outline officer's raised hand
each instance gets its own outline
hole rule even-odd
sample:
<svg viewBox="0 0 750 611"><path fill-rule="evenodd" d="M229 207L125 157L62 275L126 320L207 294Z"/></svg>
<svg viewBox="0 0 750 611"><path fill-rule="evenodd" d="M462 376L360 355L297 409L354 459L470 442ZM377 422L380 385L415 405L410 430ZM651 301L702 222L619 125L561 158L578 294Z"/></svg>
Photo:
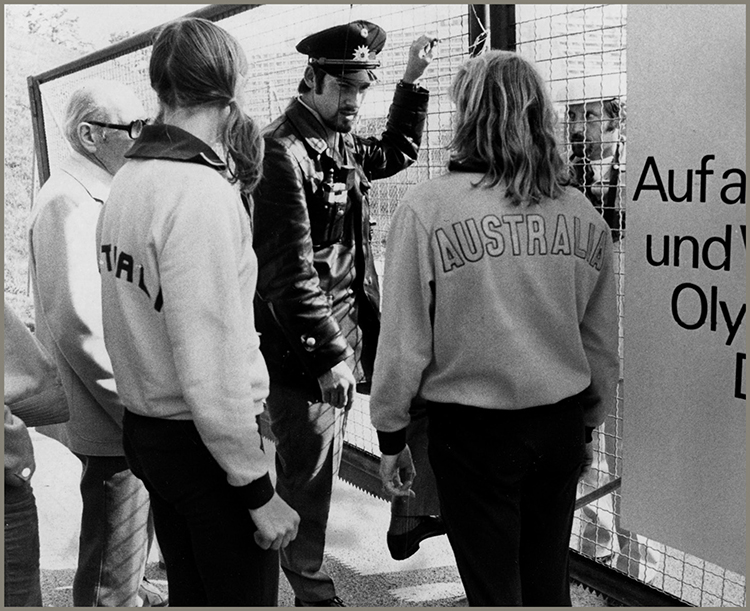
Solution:
<svg viewBox="0 0 750 611"><path fill-rule="evenodd" d="M434 58L434 52L438 39L432 36L422 35L412 43L409 52L409 56L406 69L402 81L407 84L413 84L421 77L428 66Z"/></svg>

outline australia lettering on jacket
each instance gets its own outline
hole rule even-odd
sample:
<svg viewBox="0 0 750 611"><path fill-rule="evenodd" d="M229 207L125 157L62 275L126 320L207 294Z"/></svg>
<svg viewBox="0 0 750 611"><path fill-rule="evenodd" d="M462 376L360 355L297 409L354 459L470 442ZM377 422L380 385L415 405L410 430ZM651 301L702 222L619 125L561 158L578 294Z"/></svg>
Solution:
<svg viewBox="0 0 750 611"><path fill-rule="evenodd" d="M118 248L109 244L102 244L99 265L101 271L106 266L106 272L114 272L116 278L123 280L135 285L137 283L138 288L142 290L149 299L152 299L151 293L146 284L144 268L142 264L136 264L135 260L133 256L123 251L118 252ZM154 309L158 312L162 311L163 303L163 295L160 286L153 303Z"/></svg>
<svg viewBox="0 0 750 611"><path fill-rule="evenodd" d="M489 214L480 219L470 218L453 223L450 227L438 227L434 233L444 272L448 273L469 263L478 262L485 257L562 255L575 256L586 261L597 270L601 270L604 254L605 232L591 222L583 221L578 217L559 214L552 228L543 216L536 214L508 214L500 216Z"/></svg>

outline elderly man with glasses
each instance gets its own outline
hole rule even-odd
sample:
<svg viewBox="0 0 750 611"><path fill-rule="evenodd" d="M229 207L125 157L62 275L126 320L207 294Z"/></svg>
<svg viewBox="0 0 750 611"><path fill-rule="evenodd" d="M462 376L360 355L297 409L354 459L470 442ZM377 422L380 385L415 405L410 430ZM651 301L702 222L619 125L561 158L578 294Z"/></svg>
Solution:
<svg viewBox="0 0 750 611"><path fill-rule="evenodd" d="M103 339L100 282L96 258L95 230L101 206L107 198L112 178L126 161L124 156L146 121L142 103L131 89L114 81L96 81L85 84L71 95L64 117L64 132L71 149L68 157L40 189L30 220L30 267L34 299L37 337L55 358L70 409L70 420L64 424L40 427L39 431L62 442L82 463L81 491L83 508L77 570L73 584L73 606L163 606L166 597L143 577L153 530L150 526L148 492L127 466L122 445L122 407Z"/></svg>

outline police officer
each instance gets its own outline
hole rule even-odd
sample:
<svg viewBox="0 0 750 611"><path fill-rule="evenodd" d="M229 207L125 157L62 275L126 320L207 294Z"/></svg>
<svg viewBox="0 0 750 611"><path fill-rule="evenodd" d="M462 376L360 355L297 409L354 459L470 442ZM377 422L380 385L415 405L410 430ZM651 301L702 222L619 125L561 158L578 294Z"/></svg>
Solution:
<svg viewBox="0 0 750 611"><path fill-rule="evenodd" d="M378 56L386 41L386 31L368 21L357 21L320 31L302 40L295 49L309 58L298 93L282 115L264 130L265 148L263 179L254 197L254 245L260 262L255 316L272 383L268 403L272 429L277 441L277 490L283 498L300 512L301 522L297 539L282 552L281 564L295 592L296 606L345 606L322 567L332 485L340 463L346 417L357 385L366 389L372 370L379 327L379 286L370 245L370 215L368 197L372 180L392 176L416 161L428 105L428 91L417 83L432 59L435 39L422 35L411 46L403 79L397 84L386 127L380 138L356 136L352 131L367 92L378 78L373 71L380 66Z"/></svg>

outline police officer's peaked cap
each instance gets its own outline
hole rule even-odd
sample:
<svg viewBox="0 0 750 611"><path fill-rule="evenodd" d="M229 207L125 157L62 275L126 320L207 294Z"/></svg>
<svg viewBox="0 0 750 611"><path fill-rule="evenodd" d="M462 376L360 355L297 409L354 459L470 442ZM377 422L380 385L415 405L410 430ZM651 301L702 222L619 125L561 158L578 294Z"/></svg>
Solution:
<svg viewBox="0 0 750 611"><path fill-rule="evenodd" d="M307 55L309 64L318 66L326 72L334 76L366 70L371 79L375 78L371 70L380 66L377 56L384 47L386 40L386 32L375 24L365 21L355 21L348 24L335 26L308 36L296 45L297 51Z"/></svg>

